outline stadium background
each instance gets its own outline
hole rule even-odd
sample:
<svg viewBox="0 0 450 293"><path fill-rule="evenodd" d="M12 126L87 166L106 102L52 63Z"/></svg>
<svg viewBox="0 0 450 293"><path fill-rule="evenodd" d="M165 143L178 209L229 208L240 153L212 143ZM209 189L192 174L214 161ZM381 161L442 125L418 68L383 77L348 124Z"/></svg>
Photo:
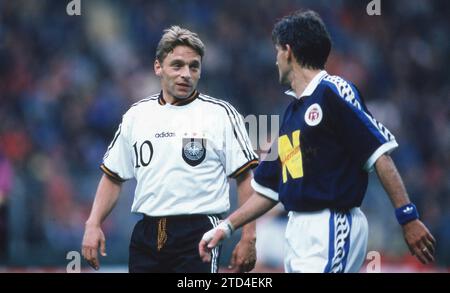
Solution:
<svg viewBox="0 0 450 293"><path fill-rule="evenodd" d="M393 132L400 144L393 156L404 179L411 198L418 205L422 218L437 239L437 264L430 266L421 266L410 256L386 195L373 173L363 207L370 224L369 250L381 252L383 271L447 271L450 266L450 207L449 34L449 2L420 0L381 1L381 16L367 16L365 7L370 1L356 1L220 0L108 1L82 0L82 16L67 16L66 5L71 1L1 0L0 8L0 271L65 271L67 251L79 251L84 226L101 173L98 167L124 111L133 103L157 91L160 86L152 71L155 48L163 29L173 24L181 25L199 33L207 47L199 90L232 102L242 114L281 115L288 101L282 94L283 88L279 85L270 33L274 22L282 16L300 8L313 8L322 15L332 36L334 48L327 67L328 73L340 75L356 83L365 97L370 111ZM101 260L107 271L126 271L129 235L137 217L129 213L135 183L129 182L125 186L119 203L104 225L107 242L108 257ZM258 231L258 271L281 271L282 231L286 216L279 208L260 220ZM228 242L223 249L222 266L226 266L232 245ZM236 196L233 187L232 204ZM89 271L83 261L83 270Z"/></svg>

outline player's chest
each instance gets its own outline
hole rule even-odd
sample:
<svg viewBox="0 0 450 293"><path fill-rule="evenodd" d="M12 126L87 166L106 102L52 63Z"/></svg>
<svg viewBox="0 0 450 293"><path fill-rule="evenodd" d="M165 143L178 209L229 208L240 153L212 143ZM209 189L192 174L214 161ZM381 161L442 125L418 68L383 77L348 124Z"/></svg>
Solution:
<svg viewBox="0 0 450 293"><path fill-rule="evenodd" d="M140 152L140 147L144 145L148 148L150 147L154 153L162 154L167 156L178 155L180 152L185 155L187 160L194 160L198 159L217 147L223 144L224 133L220 123L208 115L201 115L200 113L196 115L164 115L152 116L150 115L136 119L133 123L130 138L129 136L130 143L135 149L134 151Z"/></svg>
<svg viewBox="0 0 450 293"><path fill-rule="evenodd" d="M333 128L330 122L330 117L327 117L327 112L321 104L312 102L306 105L298 105L298 107L291 107L287 110L282 124L280 128L278 143L278 149L280 160L288 165L290 161L303 162L300 164L295 164L296 166L316 164L320 161L323 155L331 151L330 148L335 145L336 137L334 133Z"/></svg>
<svg viewBox="0 0 450 293"><path fill-rule="evenodd" d="M299 103L290 106L286 113L278 135L282 136L286 135L291 136L295 132L299 132L304 137L312 138L316 136L324 135L324 130L326 133L329 128L329 117L327 117L327 112L321 104L316 102L305 104Z"/></svg>

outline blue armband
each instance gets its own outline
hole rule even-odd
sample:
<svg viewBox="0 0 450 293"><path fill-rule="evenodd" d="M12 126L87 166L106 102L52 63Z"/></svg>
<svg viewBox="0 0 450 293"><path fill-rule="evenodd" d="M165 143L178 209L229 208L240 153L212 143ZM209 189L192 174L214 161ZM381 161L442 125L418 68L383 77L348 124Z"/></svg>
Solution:
<svg viewBox="0 0 450 293"><path fill-rule="evenodd" d="M403 206L399 208L395 209L395 214L398 221L400 225L403 225L411 221L415 220L419 218L419 215L416 207L413 203L409 203L409 204Z"/></svg>

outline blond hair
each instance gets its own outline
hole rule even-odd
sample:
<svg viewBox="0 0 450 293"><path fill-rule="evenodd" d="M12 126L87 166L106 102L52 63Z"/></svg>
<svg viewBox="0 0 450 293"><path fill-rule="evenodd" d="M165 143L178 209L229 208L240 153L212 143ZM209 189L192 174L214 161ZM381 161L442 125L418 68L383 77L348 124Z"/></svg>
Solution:
<svg viewBox="0 0 450 293"><path fill-rule="evenodd" d="M164 59L168 54L174 50L174 48L181 45L190 47L194 50L203 58L205 48L203 43L200 39L197 34L185 29L178 26L172 26L169 28L164 30L164 33L157 47L156 54L156 59L162 63Z"/></svg>

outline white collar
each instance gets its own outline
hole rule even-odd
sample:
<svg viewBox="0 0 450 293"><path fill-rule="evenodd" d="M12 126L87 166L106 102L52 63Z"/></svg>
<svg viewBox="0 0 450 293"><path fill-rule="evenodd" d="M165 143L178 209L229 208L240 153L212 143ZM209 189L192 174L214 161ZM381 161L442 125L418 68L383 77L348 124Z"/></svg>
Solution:
<svg viewBox="0 0 450 293"><path fill-rule="evenodd" d="M285 92L286 95L292 96L297 99L300 99L305 96L310 96L315 90L320 83L323 78L327 75L327 73L324 69L314 76L314 77L307 86L303 92L298 98L295 93L292 89L291 89Z"/></svg>

